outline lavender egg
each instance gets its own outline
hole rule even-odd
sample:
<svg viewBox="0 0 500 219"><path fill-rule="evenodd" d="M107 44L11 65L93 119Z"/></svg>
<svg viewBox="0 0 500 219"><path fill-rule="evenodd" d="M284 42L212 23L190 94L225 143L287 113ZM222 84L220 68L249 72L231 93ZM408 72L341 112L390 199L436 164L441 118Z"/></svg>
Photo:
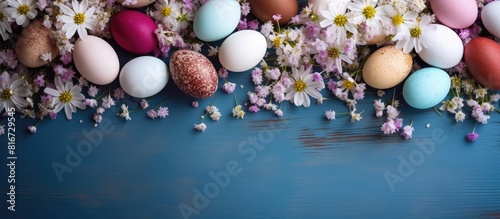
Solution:
<svg viewBox="0 0 500 219"><path fill-rule="evenodd" d="M172 54L169 63L169 65L171 76L174 82L180 90L189 95L196 98L206 98L211 96L216 92L218 85L218 78L217 73L212 63L203 55L197 52L190 50L178 50Z"/></svg>

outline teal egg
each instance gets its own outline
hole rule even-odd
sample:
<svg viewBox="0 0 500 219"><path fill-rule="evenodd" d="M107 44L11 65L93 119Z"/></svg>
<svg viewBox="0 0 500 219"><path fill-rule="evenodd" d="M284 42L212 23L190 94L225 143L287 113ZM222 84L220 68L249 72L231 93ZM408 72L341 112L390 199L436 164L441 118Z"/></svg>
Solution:
<svg viewBox="0 0 500 219"><path fill-rule="evenodd" d="M427 109L433 107L441 102L448 95L451 85L451 81L450 77L446 72L441 69L432 67L427 67L416 71L408 77L404 84L403 89L403 96L406 102L411 106L418 109Z"/></svg>
<svg viewBox="0 0 500 219"><path fill-rule="evenodd" d="M224 38L231 34L235 30L238 25L240 18L241 14L241 10L240 5L236 0L210 0L203 5L202 5L196 14L193 23L193 27L195 35L201 40L208 42L216 41Z"/></svg>

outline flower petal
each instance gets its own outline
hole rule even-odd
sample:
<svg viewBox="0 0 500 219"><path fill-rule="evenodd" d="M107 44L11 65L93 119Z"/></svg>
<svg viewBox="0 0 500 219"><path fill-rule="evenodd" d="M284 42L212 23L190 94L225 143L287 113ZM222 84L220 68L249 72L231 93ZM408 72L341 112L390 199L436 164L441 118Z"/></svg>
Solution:
<svg viewBox="0 0 500 219"><path fill-rule="evenodd" d="M62 94L60 92L52 88L47 87L47 88L44 89L44 91L45 93L50 95L54 97L58 97Z"/></svg>
<svg viewBox="0 0 500 219"><path fill-rule="evenodd" d="M67 119L70 120L72 119L72 114L71 109L69 105L65 105L64 110L65 114Z"/></svg>

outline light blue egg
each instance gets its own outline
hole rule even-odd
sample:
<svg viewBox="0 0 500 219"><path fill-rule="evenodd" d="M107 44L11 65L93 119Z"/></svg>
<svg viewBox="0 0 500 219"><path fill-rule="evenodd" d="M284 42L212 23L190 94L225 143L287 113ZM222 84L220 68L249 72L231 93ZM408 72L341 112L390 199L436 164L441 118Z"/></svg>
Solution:
<svg viewBox="0 0 500 219"><path fill-rule="evenodd" d="M216 41L224 38L231 34L236 28L239 22L240 18L241 11L240 4L235 0L210 0L203 5L202 5L196 14L193 23L194 32L197 37L201 40L208 42Z"/></svg>
<svg viewBox="0 0 500 219"><path fill-rule="evenodd" d="M403 89L403 96L406 102L411 106L418 109L427 109L433 107L441 102L448 94L451 86L451 82L450 77L446 72L441 69L432 67L427 67L416 71L407 78L404 84Z"/></svg>

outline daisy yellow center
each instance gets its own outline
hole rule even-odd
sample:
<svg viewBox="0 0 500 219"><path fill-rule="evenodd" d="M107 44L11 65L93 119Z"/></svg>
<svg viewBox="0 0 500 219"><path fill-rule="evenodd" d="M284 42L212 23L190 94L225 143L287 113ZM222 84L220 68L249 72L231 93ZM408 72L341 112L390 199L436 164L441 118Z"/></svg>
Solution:
<svg viewBox="0 0 500 219"><path fill-rule="evenodd" d="M343 83L344 87L347 89L354 89L356 86L357 85L353 82L349 80L345 79L344 78Z"/></svg>
<svg viewBox="0 0 500 219"><path fill-rule="evenodd" d="M363 10L362 14L368 19L373 18L375 16L376 12L376 11L373 6L366 6Z"/></svg>
<svg viewBox="0 0 500 219"><path fill-rule="evenodd" d="M279 47L281 44L281 39L278 37L277 37L273 40L273 44L275 47Z"/></svg>
<svg viewBox="0 0 500 219"><path fill-rule="evenodd" d="M446 103L446 107L451 109L455 108L455 104L451 101L447 101Z"/></svg>
<svg viewBox="0 0 500 219"><path fill-rule="evenodd" d="M85 14L81 13L77 13L74 17L74 23L78 25L80 25L84 23L85 19Z"/></svg>
<svg viewBox="0 0 500 219"><path fill-rule="evenodd" d="M25 4L20 5L17 9L18 13L22 15L24 15L28 14L28 13L30 10L29 6Z"/></svg>
<svg viewBox="0 0 500 219"><path fill-rule="evenodd" d="M166 17L170 15L171 13L171 8L169 7L163 7L162 11L161 12L164 17Z"/></svg>
<svg viewBox="0 0 500 219"><path fill-rule="evenodd" d="M0 94L0 98L4 100L9 100L11 99L13 95L13 91L12 91L8 88L7 88L3 90L2 91Z"/></svg>
<svg viewBox="0 0 500 219"><path fill-rule="evenodd" d="M411 37L415 38L419 38L422 33L422 28L421 30L420 26L417 26L415 27L410 30L410 33Z"/></svg>
<svg viewBox="0 0 500 219"><path fill-rule="evenodd" d="M453 78L452 79L452 83L454 87L459 87L461 86L461 82L460 78L456 77L455 77Z"/></svg>
<svg viewBox="0 0 500 219"><path fill-rule="evenodd" d="M294 83L294 87L297 92L303 92L306 88L307 86L305 82L301 80L299 80Z"/></svg>
<svg viewBox="0 0 500 219"><path fill-rule="evenodd" d="M339 50L335 48L330 48L332 49L328 49L327 53L329 57L333 58L337 58L341 55L340 54Z"/></svg>
<svg viewBox="0 0 500 219"><path fill-rule="evenodd" d="M334 24L337 26L341 27L345 26L345 25L347 22L347 17L343 15L337 15L334 19Z"/></svg>
<svg viewBox="0 0 500 219"><path fill-rule="evenodd" d="M66 91L67 92L62 92L60 96L59 97L60 101L64 103L69 103L72 99L72 94L70 92Z"/></svg>
<svg viewBox="0 0 500 219"><path fill-rule="evenodd" d="M392 18L392 23L397 26L397 25L401 25L402 24L404 20L402 15L398 14L393 17Z"/></svg>

